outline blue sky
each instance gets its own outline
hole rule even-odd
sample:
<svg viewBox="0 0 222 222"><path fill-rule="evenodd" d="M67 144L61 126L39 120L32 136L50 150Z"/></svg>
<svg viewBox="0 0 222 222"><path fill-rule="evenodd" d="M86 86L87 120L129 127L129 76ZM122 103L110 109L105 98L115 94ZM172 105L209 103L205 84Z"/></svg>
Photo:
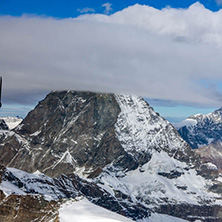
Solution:
<svg viewBox="0 0 222 222"><path fill-rule="evenodd" d="M112 4L111 6L112 10L111 12L113 13L117 11L121 10L131 5L137 4L143 4L151 6L160 9L169 6L173 8L185 8L198 1L190 0L183 0L185 1L177 0L126 0L122 1L114 0L110 1L100 0L92 1L94 0L81 0L79 1L71 0L14 0L0 0L0 15L7 15L20 16L25 13L43 15L62 18L75 17L79 15L81 10L85 8L89 8L94 9L96 13L104 13L104 7L102 7L103 4L108 3ZM216 0L203 0L199 2L212 11L216 11L222 7L218 4Z"/></svg>
<svg viewBox="0 0 222 222"><path fill-rule="evenodd" d="M222 7L222 0L206 0L192 6L196 1L189 0L185 1L145 0L138 1L132 0L121 1L83 0L79 1L67 0L50 0L46 1L40 0L0 0L0 28L4 35L0 36L0 46L3 52L0 56L0 72L3 76L4 83L3 98L3 106L0 112L0 116L14 116L18 115L24 117L30 109L34 108L38 100L43 99L46 93L53 89L96 90L107 92L128 93L137 94L147 99L157 112L171 121L176 122L196 113L208 113L222 106L222 93L221 61L222 57L221 48L222 42L220 30L221 16L217 13ZM66 18L76 18L70 21ZM90 53L96 56L90 58ZM168 10L161 10L167 6ZM181 7L186 11L180 11ZM133 6L139 4L144 6ZM132 5L131 9L126 9ZM71 77L74 81L69 81ZM60 86L64 84L64 88Z"/></svg>

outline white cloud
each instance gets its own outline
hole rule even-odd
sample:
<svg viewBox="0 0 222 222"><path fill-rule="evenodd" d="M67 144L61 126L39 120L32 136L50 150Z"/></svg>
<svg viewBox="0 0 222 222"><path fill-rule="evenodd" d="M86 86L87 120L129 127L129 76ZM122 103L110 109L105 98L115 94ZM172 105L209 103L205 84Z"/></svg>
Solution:
<svg viewBox="0 0 222 222"><path fill-rule="evenodd" d="M100 14L83 15L75 19L60 19L33 17L0 17L0 27L1 31L0 40L0 72L3 76L4 82L4 93L5 101L16 100L24 103L35 96L54 89L61 90L65 89L98 91L107 92L131 93L154 99L161 99L202 105L221 106L222 96L220 91L215 87L207 87L201 83L202 79L212 82L222 82L221 68L222 54L222 11L211 12L198 3L185 10L168 8L159 10L146 6L136 5L109 16Z"/></svg>
<svg viewBox="0 0 222 222"><path fill-rule="evenodd" d="M109 3L106 3L101 6L105 8L104 13L108 15L108 13L109 15L112 10L111 5L113 4Z"/></svg>
<svg viewBox="0 0 222 222"><path fill-rule="evenodd" d="M79 11L80 13L84 13L95 12L95 9L86 7L86 8L76 10Z"/></svg>

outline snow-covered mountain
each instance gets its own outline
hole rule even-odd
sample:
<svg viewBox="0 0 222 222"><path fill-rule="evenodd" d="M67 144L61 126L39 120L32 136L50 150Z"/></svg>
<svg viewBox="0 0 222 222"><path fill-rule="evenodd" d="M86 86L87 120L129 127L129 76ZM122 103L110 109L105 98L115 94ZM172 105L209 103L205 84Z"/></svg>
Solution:
<svg viewBox="0 0 222 222"><path fill-rule="evenodd" d="M180 136L175 128L166 120L157 114L149 104L139 97L125 95L99 94L87 92L64 91L60 92L54 91L41 101L14 130L0 130L0 163L8 168L4 170L1 188L6 195L13 195L7 188L17 195L23 195L29 193L41 195L47 201L65 200L82 196L86 198L91 202L123 215L134 220L148 219L156 216L160 218L162 213L187 220L194 220L198 219L202 221L216 220L221 217L222 207L221 193L215 187L221 187L220 178L217 168L212 168L209 164L203 163L200 158Z"/></svg>
<svg viewBox="0 0 222 222"><path fill-rule="evenodd" d="M149 161L154 151L166 151L171 157L172 155L179 160L183 160L192 165L196 159L195 153L191 151L189 146L179 135L173 126L167 121L154 112L152 108L143 100L137 97L124 95L102 94L68 91L62 92L52 92L31 111L21 124L16 127L13 131L2 133L3 140L10 140L17 149L12 149L3 143L1 151L7 147L7 154L11 158L6 158L6 151L0 157L0 161L6 166L14 167L23 170L27 170L31 173L38 170L50 176L56 176L65 173L71 173L74 171L86 177L94 177L99 175L104 167L110 164L115 165L123 170L132 170Z"/></svg>
<svg viewBox="0 0 222 222"><path fill-rule="evenodd" d="M9 129L13 129L14 128L22 122L23 118L19 117L0 117L1 122L3 119L4 121L7 125Z"/></svg>
<svg viewBox="0 0 222 222"><path fill-rule="evenodd" d="M200 147L205 146L211 143L222 140L222 108L219 109L211 113L204 115L200 114L194 115L179 123L174 124L182 138L188 143L189 143L191 147L195 149Z"/></svg>

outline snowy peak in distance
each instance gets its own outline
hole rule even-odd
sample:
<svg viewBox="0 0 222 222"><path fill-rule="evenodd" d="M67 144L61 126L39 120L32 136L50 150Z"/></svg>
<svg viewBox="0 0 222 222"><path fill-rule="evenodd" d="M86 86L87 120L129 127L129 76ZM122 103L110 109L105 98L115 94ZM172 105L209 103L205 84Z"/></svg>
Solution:
<svg viewBox="0 0 222 222"><path fill-rule="evenodd" d="M23 118L19 117L0 117L0 120L4 120L4 121L7 125L9 129L9 130L13 129L22 122Z"/></svg>
<svg viewBox="0 0 222 222"><path fill-rule="evenodd" d="M174 125L177 129L179 133L184 140L189 143L191 147L195 149L200 147L205 146L211 143L222 140L222 108L219 109L214 111L208 114L203 115L201 114L192 115L192 116L179 123L175 123Z"/></svg>

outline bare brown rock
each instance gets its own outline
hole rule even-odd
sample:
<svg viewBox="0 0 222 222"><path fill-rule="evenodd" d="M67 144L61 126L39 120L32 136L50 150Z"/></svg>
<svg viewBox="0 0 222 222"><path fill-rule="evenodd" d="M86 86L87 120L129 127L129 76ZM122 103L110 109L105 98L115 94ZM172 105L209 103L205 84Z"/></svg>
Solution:
<svg viewBox="0 0 222 222"><path fill-rule="evenodd" d="M0 189L0 221L5 222L20 222L41 221L46 222L50 221L59 222L58 212L58 208L59 204L54 201L49 202L44 199L40 196L26 195L25 196L13 195L6 197Z"/></svg>
<svg viewBox="0 0 222 222"><path fill-rule="evenodd" d="M196 153L200 155L204 163L210 163L214 164L217 168L217 169L221 174L222 172L222 142L218 141L213 143L212 143L207 146L201 147L195 150ZM212 166L213 168L213 165Z"/></svg>

